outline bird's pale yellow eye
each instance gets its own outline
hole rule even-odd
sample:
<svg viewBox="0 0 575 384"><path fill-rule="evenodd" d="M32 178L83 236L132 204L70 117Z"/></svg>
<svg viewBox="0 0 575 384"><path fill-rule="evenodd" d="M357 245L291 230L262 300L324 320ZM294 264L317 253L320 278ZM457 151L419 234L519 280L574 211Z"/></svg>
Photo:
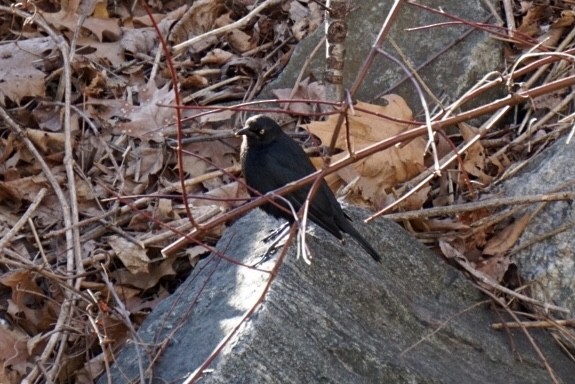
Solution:
<svg viewBox="0 0 575 384"><path fill-rule="evenodd" d="M258 133L260 136L263 136L265 132L265 128L264 130L263 128L259 130Z"/></svg>

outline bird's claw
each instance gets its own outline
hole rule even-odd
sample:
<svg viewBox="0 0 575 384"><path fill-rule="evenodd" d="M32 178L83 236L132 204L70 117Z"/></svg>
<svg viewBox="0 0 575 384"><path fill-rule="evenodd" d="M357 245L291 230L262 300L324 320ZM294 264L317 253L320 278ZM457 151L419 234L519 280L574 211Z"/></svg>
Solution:
<svg viewBox="0 0 575 384"><path fill-rule="evenodd" d="M277 250L280 246L284 246L281 243L278 247L277 241L269 247L259 261L252 265L253 268L256 268L260 266L271 259L272 256Z"/></svg>
<svg viewBox="0 0 575 384"><path fill-rule="evenodd" d="M279 227L270 232L263 240L264 243L267 243L283 233L287 226L291 225L290 224L289 222L286 222Z"/></svg>

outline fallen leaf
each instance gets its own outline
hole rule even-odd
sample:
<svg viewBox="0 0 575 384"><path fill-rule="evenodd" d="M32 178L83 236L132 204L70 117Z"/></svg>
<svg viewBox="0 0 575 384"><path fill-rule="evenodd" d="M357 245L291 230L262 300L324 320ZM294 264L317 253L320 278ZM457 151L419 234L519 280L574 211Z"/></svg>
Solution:
<svg viewBox="0 0 575 384"><path fill-rule="evenodd" d="M421 172L424 168L425 140L421 138L417 138L400 147L396 146L374 154L351 165L355 173L343 170L338 171L336 176L326 178L331 187L337 190L342 184L351 182L350 175L358 174L359 179L352 190L356 197L365 202L375 201L378 195L397 184L408 180ZM362 109L402 121L411 121L412 113L403 99L396 95L389 95L384 98L389 102L386 106L375 105L359 102L356 106L355 113L348 114L352 150L356 151L405 131L409 128L409 123L399 123L357 110ZM306 126L310 132L319 138L324 145L329 145L338 116L333 114L327 121L313 122ZM334 162L348 156L346 143L345 122L336 141L336 147L342 151L331 158ZM317 168L322 166L321 159L313 159Z"/></svg>
<svg viewBox="0 0 575 384"><path fill-rule="evenodd" d="M200 61L202 65L222 65L226 63L233 57L234 57L233 53L223 50L219 48L215 48L206 54Z"/></svg>
<svg viewBox="0 0 575 384"><path fill-rule="evenodd" d="M475 266L476 269L492 279L497 282L501 282L511 262L509 258L504 256L501 254L498 256L491 257L488 259L482 261Z"/></svg>
<svg viewBox="0 0 575 384"><path fill-rule="evenodd" d="M79 22L80 17L83 17L78 12L77 6L80 2L70 1L72 2L63 2L63 4L76 4L68 8L64 7L58 12L52 13L40 11L37 12L50 24L59 30L67 29L69 31L74 31L81 25L82 28L93 33L100 42L104 40L104 34L107 40L118 40L122 33L119 20L117 19L102 18L90 16L85 18L81 24Z"/></svg>
<svg viewBox="0 0 575 384"><path fill-rule="evenodd" d="M144 271L139 271L135 272L123 270L119 270L112 272L112 276L119 282L124 285L128 285L145 290L156 286L161 278L167 276L172 276L176 274L172 266L177 258L170 258L159 262L161 263L146 264L148 270Z"/></svg>
<svg viewBox="0 0 575 384"><path fill-rule="evenodd" d="M506 252L515 244L519 237L523 232L530 220L530 214L525 214L514 222L514 223L499 231L488 241L483 250L483 254L488 255L504 254Z"/></svg>
<svg viewBox="0 0 575 384"><path fill-rule="evenodd" d="M232 29L227 35L227 40L231 47L236 51L242 53L246 52L256 47L255 41L251 39L251 36L246 33L242 31L237 29Z"/></svg>
<svg viewBox="0 0 575 384"><path fill-rule="evenodd" d="M22 378L33 368L33 364L28 362L29 356L26 345L29 336L16 329L10 329L5 326L0 326L0 368L0 382L5 383L20 383Z"/></svg>
<svg viewBox="0 0 575 384"><path fill-rule="evenodd" d="M484 172L486 162L485 159L486 158L485 151L479 140L476 140L467 150L464 155L463 167L466 172L478 178L483 185L488 185L491 183L492 177L488 175ZM463 123L459 125L460 131L465 141L468 142L477 137L479 133L478 129L467 124Z"/></svg>
<svg viewBox="0 0 575 384"><path fill-rule="evenodd" d="M56 50L56 45L51 38L38 38L4 44L0 45L0 56L2 59L2 66L0 66L0 105L5 106L8 99L18 105L23 97L45 97L45 80L46 74L38 68L36 61L40 58L47 56L51 53Z"/></svg>
<svg viewBox="0 0 575 384"><path fill-rule="evenodd" d="M132 274L148 273L150 260L146 254L146 250L123 237L117 236L110 236L108 239L108 243L127 269Z"/></svg>

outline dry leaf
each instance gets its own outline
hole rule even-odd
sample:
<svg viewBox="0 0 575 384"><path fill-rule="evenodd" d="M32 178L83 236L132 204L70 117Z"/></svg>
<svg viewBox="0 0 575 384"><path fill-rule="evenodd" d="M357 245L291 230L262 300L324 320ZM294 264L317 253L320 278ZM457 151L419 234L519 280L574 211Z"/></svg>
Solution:
<svg viewBox="0 0 575 384"><path fill-rule="evenodd" d="M429 219L424 221L427 227L428 231L435 232L442 232L457 231L468 230L469 226L462 223L451 218L444 219Z"/></svg>
<svg viewBox="0 0 575 384"><path fill-rule="evenodd" d="M121 270L114 271L112 274L116 280L120 282L124 285L128 285L145 290L154 287L162 277L175 275L176 273L173 268L176 258L170 258L158 263L150 264L146 264L149 270L136 272Z"/></svg>
<svg viewBox="0 0 575 384"><path fill-rule="evenodd" d="M309 3L305 6L296 0L289 3L289 17L294 23L291 29L293 35L298 42L315 31L321 24L323 19L323 13L318 5L314 3Z"/></svg>
<svg viewBox="0 0 575 384"><path fill-rule="evenodd" d="M32 201L37 195L41 188L48 186L47 179L42 175L37 175L39 176L26 177L6 182L0 181L0 200L5 201L20 202L21 200Z"/></svg>
<svg viewBox="0 0 575 384"><path fill-rule="evenodd" d="M111 246L113 250L131 274L148 273L150 260L146 254L146 250L138 245L119 236L110 236L108 240L109 245Z"/></svg>
<svg viewBox="0 0 575 384"><path fill-rule="evenodd" d="M118 19L109 19L90 16L85 18L81 24L82 28L91 32L95 35L100 42L104 40L104 34L107 40L118 40L122 33ZM59 30L66 29L69 31L75 31L80 24L79 19L81 16L74 7L67 8L63 6L60 11L55 13L49 13L38 10L38 13L50 24ZM75 2L65 2L62 4L80 4Z"/></svg>
<svg viewBox="0 0 575 384"><path fill-rule="evenodd" d="M199 256L200 256L207 253L208 251L205 246L201 246L197 246L187 247L185 251L186 256L187 256L190 263L190 265L195 266L196 264L199 260Z"/></svg>
<svg viewBox="0 0 575 384"><path fill-rule="evenodd" d="M476 269L492 279L497 282L501 282L510 264L510 259L502 255L487 259L476 265Z"/></svg>
<svg viewBox="0 0 575 384"><path fill-rule="evenodd" d="M89 65L94 65L94 63L98 63L104 66L109 66L118 67L126 63L125 50L120 42L99 42L95 40L84 37L79 37L77 42L78 48L76 55L87 59L90 61ZM107 84L110 84L110 79L106 78ZM119 76L116 72L113 77Z"/></svg>
<svg viewBox="0 0 575 384"><path fill-rule="evenodd" d="M566 10L562 11L559 19L555 20L546 33L545 33L538 38L538 41L542 42L544 46L551 49L555 49L566 29L572 26L575 22L575 11Z"/></svg>
<svg viewBox="0 0 575 384"><path fill-rule="evenodd" d="M141 142L137 149L134 152L137 157L132 163L131 161L125 175L134 175L133 181L140 183L144 183L147 184L150 175L154 175L161 171L163 167L165 159L165 149L156 145L152 146L149 142Z"/></svg>
<svg viewBox="0 0 575 384"><path fill-rule="evenodd" d="M447 259L461 259L465 260L465 258L462 252L460 245L454 242L448 242L444 240L439 240L439 246L442 253Z"/></svg>
<svg viewBox="0 0 575 384"><path fill-rule="evenodd" d="M479 140L476 140L467 150L464 155L464 159L463 166L466 172L478 178L483 185L490 185L492 178L484 172L485 166L485 151ZM478 129L467 124L463 123L459 125L460 131L465 141L468 142L474 138L476 138L478 134Z"/></svg>
<svg viewBox="0 0 575 384"><path fill-rule="evenodd" d="M256 46L252 40L250 35L238 29L234 29L227 34L227 40L231 47L236 51L241 53L246 52L256 47Z"/></svg>
<svg viewBox="0 0 575 384"><path fill-rule="evenodd" d="M284 88L271 90L275 97L281 100L297 99L320 100L325 100L326 96L325 90L325 86L316 81L313 81L308 77L299 82L294 92L293 88ZM330 110L331 106L326 106L322 104L318 105L315 103L279 103L281 107L295 113L307 115L316 112L324 112Z"/></svg>
<svg viewBox="0 0 575 384"><path fill-rule="evenodd" d="M175 123L176 115L173 109L168 106L174 105L174 94L168 83L160 89L156 87L155 82L151 82L140 90L139 95L139 105L134 105L124 100L89 99L91 106L99 106L90 110L91 117L97 120L104 120L121 119L114 127L113 134L123 134L144 140L149 140L162 143L165 139L163 133L164 128Z"/></svg>
<svg viewBox="0 0 575 384"><path fill-rule="evenodd" d="M514 223L508 226L501 231L498 232L488 241L483 250L483 254L488 255L492 255L503 254L513 247L519 237L523 232L530 219L530 214L524 214L521 218L517 219Z"/></svg>
<svg viewBox="0 0 575 384"><path fill-rule="evenodd" d="M2 59L2 66L0 66L0 105L5 106L7 99L17 104L25 97L45 97L45 80L46 74L38 68L37 60L49 55L52 52L56 50L56 46L54 42L50 37L25 40L14 43L1 44L0 49L0 56Z"/></svg>
<svg viewBox="0 0 575 384"><path fill-rule="evenodd" d="M5 383L20 383L22 378L33 368L33 364L28 361L29 356L26 345L28 336L16 329L9 329L5 326L0 326L0 365L3 369L0 369L0 382Z"/></svg>
<svg viewBox="0 0 575 384"><path fill-rule="evenodd" d="M27 129L26 132L27 137L45 154L64 151L64 145L65 137L64 133L53 133L41 131L42 130Z"/></svg>
<svg viewBox="0 0 575 384"><path fill-rule="evenodd" d="M202 65L223 65L229 61L234 55L231 52L225 51L219 48L215 48L206 54L200 61Z"/></svg>
<svg viewBox="0 0 575 384"><path fill-rule="evenodd" d="M425 139L417 138L401 147L393 147L377 153L350 166L360 178L353 189L356 197L360 197L364 201L376 201L378 194L384 194L386 190L415 176L424 169ZM387 107L359 102L356 106L355 114L348 114L352 150L356 151L405 131L409 128L409 124L390 121L358 110L362 109L403 121L410 121L412 117L411 111L403 99L396 95L389 95L385 97L388 103ZM337 119L337 115L333 115L325 122L313 122L307 126L310 132L321 140L324 145L329 145ZM347 157L345 137L345 123L336 142L336 147L344 152L334 155L332 162ZM341 186L342 182L347 183L351 182L349 171L342 170L336 173L340 180L327 178L328 182L332 188L337 189ZM321 160L315 159L315 165L321 167Z"/></svg>
<svg viewBox="0 0 575 384"><path fill-rule="evenodd" d="M203 34L215 28L216 26L216 21L226 10L223 0L200 0L193 2L193 5L189 8L172 29L169 36L169 40L174 46L192 38ZM190 51L199 52L213 45L216 45L219 40L217 36L213 35L209 37L201 40L190 47Z"/></svg>
<svg viewBox="0 0 575 384"><path fill-rule="evenodd" d="M58 303L54 301L56 297L48 299L44 290L39 287L37 281L38 275L34 272L23 270L15 270L7 273L0 276L0 283L1 283L11 288L12 292L11 298L8 302L8 312L13 318L18 319L18 324L24 329L32 334L45 331L52 327L59 309ZM45 288L54 288L53 295L60 291L46 280L42 280L45 284Z"/></svg>
<svg viewBox="0 0 575 384"><path fill-rule="evenodd" d="M527 13L523 18L521 24L518 26L517 31L524 35L532 37L539 35L541 28L541 22L545 13L547 10L547 6L543 5L537 6L532 6L528 9Z"/></svg>
<svg viewBox="0 0 575 384"><path fill-rule="evenodd" d="M527 225L531 217L530 215L526 214L517 219L513 224L509 225L502 230L498 232L488 241L483 250L483 255L501 255L511 249Z"/></svg>
<svg viewBox="0 0 575 384"><path fill-rule="evenodd" d="M211 188L208 193L203 194L201 199L190 199L190 204L195 207L208 206L216 206L220 207L225 211L243 204L245 201L239 200L240 196L239 183L235 182L223 184L216 188Z"/></svg>

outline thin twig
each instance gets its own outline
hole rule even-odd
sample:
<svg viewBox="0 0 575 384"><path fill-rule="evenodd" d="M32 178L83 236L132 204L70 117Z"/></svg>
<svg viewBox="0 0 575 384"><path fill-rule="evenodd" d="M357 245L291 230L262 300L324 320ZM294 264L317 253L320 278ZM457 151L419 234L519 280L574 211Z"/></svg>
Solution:
<svg viewBox="0 0 575 384"><path fill-rule="evenodd" d="M520 321L519 323L515 322L495 323L491 325L491 329L499 330L507 328L554 328L558 326L566 326L571 327L575 326L575 322L574 318L569 320L555 320L533 321Z"/></svg>
<svg viewBox="0 0 575 384"><path fill-rule="evenodd" d="M460 256L452 257L452 259L475 278L484 286L501 292L525 302L542 308L546 311L550 310L565 313L572 313L569 309L546 303L540 301L524 295L503 286L499 284L485 274L473 268L469 262L465 258L465 257L452 247L443 242L443 246L448 246Z"/></svg>
<svg viewBox="0 0 575 384"><path fill-rule="evenodd" d="M20 230L27 222L43 199L47 192L47 188L41 188L38 193L25 212L9 231L0 238L0 255L4 249L11 240Z"/></svg>
<svg viewBox="0 0 575 384"><path fill-rule="evenodd" d="M497 198L481 201L434 208L422 209L417 211L401 212L383 216L394 221L417 219L439 216L452 215L484 209L489 209L501 207L506 207L513 205L537 203L547 201L575 200L575 192L558 192L560 193L542 194L510 197L504 198Z"/></svg>
<svg viewBox="0 0 575 384"><path fill-rule="evenodd" d="M543 353L540 349L535 341L525 327L520 327L523 331L536 353L542 361L554 384L560 384L560 382L555 375L554 371L548 362ZM519 323L521 322L515 313L509 309L501 299L488 290L478 285L478 289L479 289L494 300L500 307L505 309L510 316L513 317L516 322Z"/></svg>
<svg viewBox="0 0 575 384"><path fill-rule="evenodd" d="M194 44L211 36L218 36L230 31L234 29L241 29L250 24L252 19L264 10L269 7L280 4L282 0L266 0L248 14L239 20L235 22L216 29L210 31L181 43L173 47L173 50L176 54L193 45Z"/></svg>

